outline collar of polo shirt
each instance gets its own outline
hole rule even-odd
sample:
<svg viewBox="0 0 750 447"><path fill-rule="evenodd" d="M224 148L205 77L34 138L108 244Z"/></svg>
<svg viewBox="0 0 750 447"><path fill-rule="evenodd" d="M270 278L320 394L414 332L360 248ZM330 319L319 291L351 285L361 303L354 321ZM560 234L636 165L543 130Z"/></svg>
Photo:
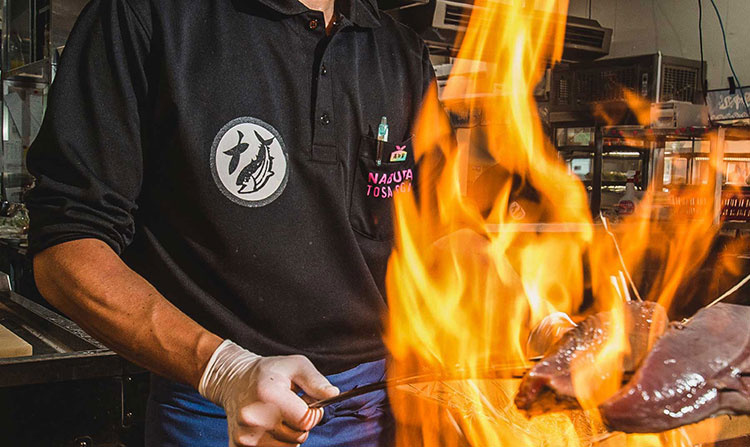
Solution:
<svg viewBox="0 0 750 447"><path fill-rule="evenodd" d="M380 13L379 13L376 0L336 0L336 10L344 17L359 27L374 28L380 27ZM303 13L310 10L298 0L256 0L266 6L280 13L287 15L294 15Z"/></svg>

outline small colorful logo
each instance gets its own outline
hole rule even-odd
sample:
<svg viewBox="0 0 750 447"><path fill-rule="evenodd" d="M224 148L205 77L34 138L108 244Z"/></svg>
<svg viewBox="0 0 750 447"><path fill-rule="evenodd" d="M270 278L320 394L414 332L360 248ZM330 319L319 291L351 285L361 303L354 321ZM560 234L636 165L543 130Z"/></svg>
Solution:
<svg viewBox="0 0 750 447"><path fill-rule="evenodd" d="M391 153L390 158L390 162L402 162L406 160L407 158L406 146L398 146L397 144L396 148L397 150Z"/></svg>

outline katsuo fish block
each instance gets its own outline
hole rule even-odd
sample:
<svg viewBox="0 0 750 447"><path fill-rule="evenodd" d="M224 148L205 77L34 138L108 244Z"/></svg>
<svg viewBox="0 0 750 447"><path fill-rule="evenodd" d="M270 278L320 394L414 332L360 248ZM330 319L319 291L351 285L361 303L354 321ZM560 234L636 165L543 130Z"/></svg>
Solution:
<svg viewBox="0 0 750 447"><path fill-rule="evenodd" d="M21 338L0 324L0 358L19 357L32 355L32 346Z"/></svg>
<svg viewBox="0 0 750 447"><path fill-rule="evenodd" d="M713 306L701 309L686 323L672 323L666 332L655 344L630 382L598 407L605 423L613 431L629 433L655 433L673 429L720 415L746 415L750 413L750 307L725 303L719 303Z"/></svg>
<svg viewBox="0 0 750 447"><path fill-rule="evenodd" d="M565 334L524 377L515 398L516 407L530 416L551 412L580 408L577 400L572 373L572 365L576 362L594 363L595 357L607 340L607 334L612 324L612 312L606 311L591 315ZM624 330L627 335L628 349L621 358L620 371L633 371L641 362L648 352L650 340L666 331L668 319L666 310L656 303L647 301L641 302L632 301L624 304Z"/></svg>

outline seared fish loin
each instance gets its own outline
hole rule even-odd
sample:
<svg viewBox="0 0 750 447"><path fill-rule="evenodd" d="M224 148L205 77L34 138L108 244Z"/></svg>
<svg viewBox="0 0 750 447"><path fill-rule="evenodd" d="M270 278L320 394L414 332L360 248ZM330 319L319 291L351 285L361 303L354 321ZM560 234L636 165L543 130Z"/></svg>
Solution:
<svg viewBox="0 0 750 447"><path fill-rule="evenodd" d="M516 406L529 416L556 411L579 408L576 398L571 375L571 366L572 362L593 362L597 353L604 343L611 323L611 312L601 312L590 316L566 333L525 376L522 380L515 401ZM649 337L655 337L664 332L668 321L666 311L655 302L627 302L624 307L625 327L630 342L630 352L624 356L622 368L626 371L633 371L646 355L649 345Z"/></svg>
<svg viewBox="0 0 750 447"><path fill-rule="evenodd" d="M750 414L750 307L721 303L709 308L702 309L686 324L673 323L662 337L657 341L640 368L628 384L600 406L600 410L606 424L611 430L632 433L653 433L672 429L721 414Z"/></svg>

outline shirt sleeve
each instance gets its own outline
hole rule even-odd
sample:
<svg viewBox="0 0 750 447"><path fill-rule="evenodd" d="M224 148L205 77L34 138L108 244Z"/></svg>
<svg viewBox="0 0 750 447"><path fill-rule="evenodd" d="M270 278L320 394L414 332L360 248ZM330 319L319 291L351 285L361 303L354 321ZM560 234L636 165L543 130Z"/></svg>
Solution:
<svg viewBox="0 0 750 447"><path fill-rule="evenodd" d="M146 66L150 49L150 33L148 22L132 8L128 0L93 0L82 12L67 42L49 96L48 105L41 129L27 156L27 167L36 180L34 188L27 193L25 200L30 214L29 253L33 255L51 246L76 239L95 238L104 241L119 254L132 240L134 233L134 214L143 176L143 163L141 126L148 90Z"/></svg>

